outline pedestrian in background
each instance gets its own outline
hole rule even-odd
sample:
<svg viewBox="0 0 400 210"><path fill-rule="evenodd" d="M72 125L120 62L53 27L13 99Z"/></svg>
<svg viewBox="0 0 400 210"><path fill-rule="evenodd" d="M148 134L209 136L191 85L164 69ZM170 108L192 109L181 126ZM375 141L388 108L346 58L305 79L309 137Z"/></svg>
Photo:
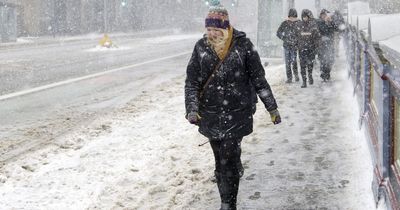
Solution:
<svg viewBox="0 0 400 210"><path fill-rule="evenodd" d="M286 83L291 83L294 74L295 81L299 81L298 71L297 64L297 49L298 45L297 41L298 27L299 21L297 18L297 11L293 8L289 10L288 19L282 22L277 32L277 37L283 41L284 52L285 58L287 79Z"/></svg>
<svg viewBox="0 0 400 210"><path fill-rule="evenodd" d="M307 72L308 74L308 80L310 85L312 85L314 81L312 76L313 70L316 54L316 50L319 44L320 36L319 30L316 22L311 11L307 9L303 9L301 16L302 20L300 22L299 26L298 43L300 63L302 80L303 82L301 88L307 88Z"/></svg>
<svg viewBox="0 0 400 210"><path fill-rule="evenodd" d="M320 63L320 67L321 77L324 82L330 80L330 75L335 56L334 37L335 28L332 20L331 15L328 10L322 9L320 13L319 19L317 22L319 31L321 35L320 43L318 49L318 56Z"/></svg>
<svg viewBox="0 0 400 210"><path fill-rule="evenodd" d="M332 19L335 30L334 36L334 40L335 54L337 58L339 55L339 44L342 36L345 34L346 28L345 20L343 16L339 10L335 10L332 16Z"/></svg>
<svg viewBox="0 0 400 210"><path fill-rule="evenodd" d="M201 134L208 138L215 158L215 174L221 200L221 210L235 210L236 207L240 176L240 145L243 137L253 133L253 101L252 87L267 109L274 124L280 123L281 119L275 99L269 84L265 78L265 73L259 56L252 43L245 33L234 29L230 24L227 10L217 1L213 1L205 21L206 35L196 43L191 57L187 67L187 73L185 83L185 94L186 118L192 124L198 125Z"/></svg>

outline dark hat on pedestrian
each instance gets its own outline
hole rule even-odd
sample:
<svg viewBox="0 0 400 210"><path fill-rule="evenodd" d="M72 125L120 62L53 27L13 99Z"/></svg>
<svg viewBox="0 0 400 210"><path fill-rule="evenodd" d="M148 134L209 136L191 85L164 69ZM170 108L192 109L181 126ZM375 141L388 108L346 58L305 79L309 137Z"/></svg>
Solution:
<svg viewBox="0 0 400 210"><path fill-rule="evenodd" d="M296 9L292 8L289 10L289 12L288 17L292 17L297 18L298 17Z"/></svg>
<svg viewBox="0 0 400 210"><path fill-rule="evenodd" d="M302 12L301 16L302 20L304 17L308 17L310 19L314 18L312 13L313 12L308 9L303 9Z"/></svg>
<svg viewBox="0 0 400 210"><path fill-rule="evenodd" d="M218 0L212 0L214 1L210 1L210 7L207 16L205 20L205 27L212 27L224 29L228 29L230 26L228 11L226 9Z"/></svg>
<svg viewBox="0 0 400 210"><path fill-rule="evenodd" d="M327 14L330 12L326 9L322 9L320 13L320 15Z"/></svg>

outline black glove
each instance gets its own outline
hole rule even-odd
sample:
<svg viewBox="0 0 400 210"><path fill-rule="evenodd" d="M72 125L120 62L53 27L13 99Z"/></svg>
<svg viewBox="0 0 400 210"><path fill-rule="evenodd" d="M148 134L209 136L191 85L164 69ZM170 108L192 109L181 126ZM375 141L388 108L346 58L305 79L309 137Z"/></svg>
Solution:
<svg viewBox="0 0 400 210"><path fill-rule="evenodd" d="M191 112L187 114L186 118L189 122L189 123L193 124L198 125L200 118L200 117L197 112Z"/></svg>
<svg viewBox="0 0 400 210"><path fill-rule="evenodd" d="M271 117L271 121L275 124L277 124L281 123L281 118L278 110L276 109L269 112L269 113Z"/></svg>

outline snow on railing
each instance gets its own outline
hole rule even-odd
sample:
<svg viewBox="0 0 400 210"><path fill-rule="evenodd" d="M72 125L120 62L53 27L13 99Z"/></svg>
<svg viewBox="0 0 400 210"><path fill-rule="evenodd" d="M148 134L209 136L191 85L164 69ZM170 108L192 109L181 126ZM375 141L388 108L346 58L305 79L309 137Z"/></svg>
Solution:
<svg viewBox="0 0 400 210"><path fill-rule="evenodd" d="M400 67L400 34L396 36L395 36L383 41L380 41L379 44L380 48L381 48L384 55L389 61L391 65L397 71L391 71L393 72L391 73L396 72L396 74L392 74L393 81L396 81L395 86L399 87L400 81L400 77L399 73Z"/></svg>
<svg viewBox="0 0 400 210"><path fill-rule="evenodd" d="M388 198L386 205L389 209L400 209L400 204L396 199L400 194L400 181L396 178L400 176L397 170L393 166L391 160L396 158L391 151L399 151L391 142L393 141L394 132L391 128L391 122L399 122L400 118L391 107L393 101L400 102L400 14L384 15L380 14L356 15L352 14L350 23L352 29L348 31L348 52L351 69L350 67L349 76L353 77L354 85L354 92L359 100L360 110L360 123L364 122L368 137L368 141L374 167L374 176L372 185L375 201L378 202L380 198ZM369 39L360 39L360 35L367 35ZM364 34L366 27L368 30L368 34Z"/></svg>
<svg viewBox="0 0 400 210"><path fill-rule="evenodd" d="M382 16L384 14L368 14L364 15L358 15L357 18L357 23L356 25L358 30L360 31L368 29L369 19L372 17Z"/></svg>
<svg viewBox="0 0 400 210"><path fill-rule="evenodd" d="M356 16L358 15L371 14L369 4L368 2L356 1L354 2L352 2L348 3L348 16L349 18L348 23L350 24L353 22L352 18L355 14ZM357 25L352 25L355 26Z"/></svg>
<svg viewBox="0 0 400 210"><path fill-rule="evenodd" d="M359 15L352 15L351 17L350 15L349 24L355 27L357 26L357 20Z"/></svg>
<svg viewBox="0 0 400 210"><path fill-rule="evenodd" d="M358 35L362 33L364 37L368 37L369 33L368 35L369 20L371 17L375 17L385 15L383 14L365 14L363 15L353 15L351 19L352 22L349 24L351 25L358 31L357 34Z"/></svg>
<svg viewBox="0 0 400 210"><path fill-rule="evenodd" d="M400 33L399 35L392 37L386 40L384 40L379 42L379 47L380 45L382 49L383 48L390 49L390 55L392 56L396 55L397 59L394 59L400 63Z"/></svg>
<svg viewBox="0 0 400 210"><path fill-rule="evenodd" d="M369 18L369 34L370 40L374 43L399 35L400 35L400 14L393 14L389 15L385 15L372 17Z"/></svg>

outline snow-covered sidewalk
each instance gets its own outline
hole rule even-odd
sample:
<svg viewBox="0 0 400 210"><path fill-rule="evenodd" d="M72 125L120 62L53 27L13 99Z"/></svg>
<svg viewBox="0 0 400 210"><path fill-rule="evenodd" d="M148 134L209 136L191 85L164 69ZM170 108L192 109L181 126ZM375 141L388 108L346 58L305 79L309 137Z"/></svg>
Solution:
<svg viewBox="0 0 400 210"><path fill-rule="evenodd" d="M124 106L112 112L88 126L76 131L71 135L58 138L55 144L29 154L0 168L0 209L176 209L217 209L220 201L216 184L211 182L214 164L212 152L208 145L199 147L206 139L197 132L197 128L187 123L184 117L184 69L181 68L182 76L145 92ZM315 84L305 89L300 89L300 83L284 84L284 67L282 63L276 63L266 68L267 76L276 97L283 122L279 125L273 125L262 104L258 104L258 109L255 118L254 133L244 138L242 157L245 168L245 174L241 180L238 201L238 209L343 209L362 210L375 208L371 190L372 170L370 157L365 139L357 125L358 115L356 101L352 94L352 87L347 77L347 71L343 65L336 65L332 82L322 83L318 77L319 69L314 70ZM342 57L338 63L345 63Z"/></svg>

